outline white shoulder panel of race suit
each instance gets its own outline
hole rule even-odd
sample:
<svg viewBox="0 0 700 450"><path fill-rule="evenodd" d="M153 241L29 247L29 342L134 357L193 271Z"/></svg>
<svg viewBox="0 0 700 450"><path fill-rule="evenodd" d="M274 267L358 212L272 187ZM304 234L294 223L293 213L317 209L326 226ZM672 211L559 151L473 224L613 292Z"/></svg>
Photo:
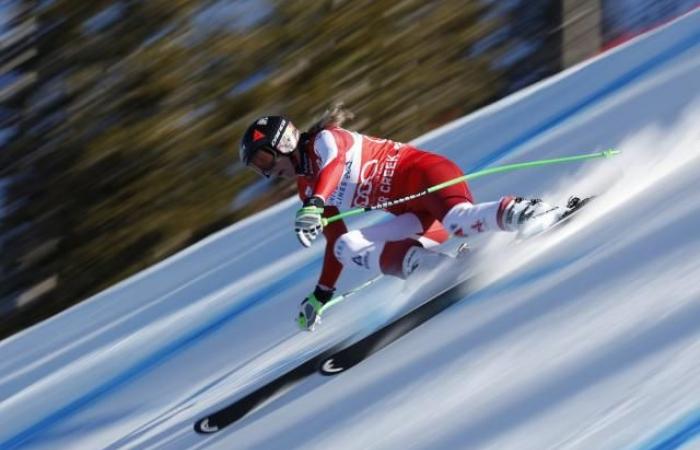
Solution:
<svg viewBox="0 0 700 450"><path fill-rule="evenodd" d="M341 131L347 133L351 136L353 142L350 148L344 149L338 147L336 140L331 131L323 130L317 136L314 143L314 150L320 161L320 169L324 168L339 156L339 152L344 152L345 166L339 184L325 204L335 206L342 210L351 208L353 203L353 198L359 181L362 162L362 136L358 133L345 130Z"/></svg>
<svg viewBox="0 0 700 450"><path fill-rule="evenodd" d="M323 130L316 136L313 148L316 155L319 159L319 164L320 170L324 168L338 156L338 145L332 133L327 130Z"/></svg>

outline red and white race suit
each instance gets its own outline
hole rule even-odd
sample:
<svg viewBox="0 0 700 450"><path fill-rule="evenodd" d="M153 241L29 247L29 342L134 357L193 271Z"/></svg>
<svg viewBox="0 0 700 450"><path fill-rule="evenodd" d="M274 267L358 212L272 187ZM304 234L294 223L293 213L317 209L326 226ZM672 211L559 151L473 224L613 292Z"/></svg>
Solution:
<svg viewBox="0 0 700 450"><path fill-rule="evenodd" d="M327 205L325 215L329 216L356 207L373 205L417 193L429 187L463 175L460 168L445 157L391 140L375 138L337 127L325 129L310 138L308 146L302 149L307 159L306 175L298 177L299 195L303 201L312 196L322 197ZM334 286L344 266L350 265L376 272L400 276L405 274L404 257L413 246L431 247L445 241L450 233L464 235L498 228L499 202L473 206L473 197L465 182L386 209L396 216L394 220L362 229L349 232L342 220L331 224L324 229L327 244L323 268L318 284L329 287Z"/></svg>

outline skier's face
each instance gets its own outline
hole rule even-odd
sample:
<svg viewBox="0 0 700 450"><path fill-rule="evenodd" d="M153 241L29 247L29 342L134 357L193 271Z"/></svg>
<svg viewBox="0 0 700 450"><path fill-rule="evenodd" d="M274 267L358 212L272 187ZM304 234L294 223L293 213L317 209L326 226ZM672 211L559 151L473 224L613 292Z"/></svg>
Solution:
<svg viewBox="0 0 700 450"><path fill-rule="evenodd" d="M289 178L295 176L295 171L294 166L289 157L283 156L276 156L274 152L265 150L259 150L251 157L248 165L260 174L268 178L272 176Z"/></svg>
<svg viewBox="0 0 700 450"><path fill-rule="evenodd" d="M266 177L270 177L276 165L276 156L272 150L260 149L254 153L248 162L248 166L260 174Z"/></svg>
<svg viewBox="0 0 700 450"><path fill-rule="evenodd" d="M291 178L296 176L296 171L293 164L291 159L287 156L283 157L277 158L277 163L274 170L273 174L278 177Z"/></svg>

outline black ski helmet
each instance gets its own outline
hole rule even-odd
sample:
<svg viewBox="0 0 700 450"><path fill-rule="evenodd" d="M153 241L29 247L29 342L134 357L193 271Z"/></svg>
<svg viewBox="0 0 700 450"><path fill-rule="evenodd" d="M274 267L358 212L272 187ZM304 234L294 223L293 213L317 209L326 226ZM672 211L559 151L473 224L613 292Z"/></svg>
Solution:
<svg viewBox="0 0 700 450"><path fill-rule="evenodd" d="M292 154L298 145L300 137L300 133L290 120L282 116L266 116L258 119L252 124L248 128L245 132L242 139L239 152L240 159L245 165L249 165L252 157L259 151L265 151L271 153L275 159L279 156L288 156ZM264 175L269 176L269 174L265 174L263 170Z"/></svg>

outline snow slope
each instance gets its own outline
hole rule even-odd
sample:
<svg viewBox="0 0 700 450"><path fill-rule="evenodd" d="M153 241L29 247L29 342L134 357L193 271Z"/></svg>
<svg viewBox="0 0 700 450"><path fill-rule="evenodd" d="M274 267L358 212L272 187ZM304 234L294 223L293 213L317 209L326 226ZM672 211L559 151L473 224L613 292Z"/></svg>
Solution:
<svg viewBox="0 0 700 450"><path fill-rule="evenodd" d="M700 315L700 11L694 11L666 27L418 139L419 145L449 155L469 172L493 165L617 148L624 154L614 159L523 171L474 181L472 187L478 199L493 199L510 192L562 201L571 193L599 193L600 197L561 232L517 246L507 246L508 236L498 235L474 243L485 250L478 266L483 275L463 301L350 371L331 379L315 376L222 433L199 437L191 430L194 420L292 367L309 354L379 323L421 298L412 286L385 279L329 314L317 334L297 333L292 320L297 304L315 282L323 243L303 251L290 232L296 201L292 199L232 227L150 269L41 324L0 343L0 448L58 449L142 448L369 448L618 449L700 447ZM438 282L427 280L421 288L437 287ZM360 280L346 277L345 288Z"/></svg>

